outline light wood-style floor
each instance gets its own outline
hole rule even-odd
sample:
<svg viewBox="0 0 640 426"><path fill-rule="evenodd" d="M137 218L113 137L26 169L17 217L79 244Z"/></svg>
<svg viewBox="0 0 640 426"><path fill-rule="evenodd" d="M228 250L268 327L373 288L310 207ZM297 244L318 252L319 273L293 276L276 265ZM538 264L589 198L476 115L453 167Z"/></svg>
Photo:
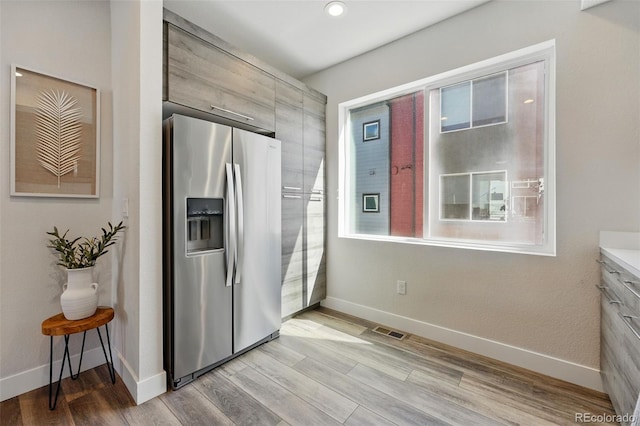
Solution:
<svg viewBox="0 0 640 426"><path fill-rule="evenodd" d="M376 425L409 424L414 425L447 424L466 425L515 424L530 425L573 424L577 413L614 414L606 395L411 335L400 341L371 331L377 325L325 309L305 313L283 324L279 338L243 355L177 391L169 392L136 407L120 379L112 386L105 366L83 372L78 380L65 379L56 411L50 412L47 406L47 386L0 403L1 425L75 424L80 425L157 425L161 424L206 425Z"/></svg>

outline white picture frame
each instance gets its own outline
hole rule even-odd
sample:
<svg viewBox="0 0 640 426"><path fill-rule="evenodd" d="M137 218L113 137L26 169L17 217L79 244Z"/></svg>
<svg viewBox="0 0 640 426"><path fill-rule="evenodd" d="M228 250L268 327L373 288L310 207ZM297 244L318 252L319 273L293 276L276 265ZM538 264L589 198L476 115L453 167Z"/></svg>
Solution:
<svg viewBox="0 0 640 426"><path fill-rule="evenodd" d="M11 196L32 197L99 198L100 181L100 91L95 87L37 71L13 64L11 68Z"/></svg>

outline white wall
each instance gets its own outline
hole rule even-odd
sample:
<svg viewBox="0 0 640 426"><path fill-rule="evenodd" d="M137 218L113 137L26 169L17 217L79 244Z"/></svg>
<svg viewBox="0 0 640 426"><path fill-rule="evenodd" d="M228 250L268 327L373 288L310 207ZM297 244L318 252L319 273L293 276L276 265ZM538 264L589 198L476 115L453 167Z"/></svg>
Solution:
<svg viewBox="0 0 640 426"><path fill-rule="evenodd" d="M162 1L111 1L114 108L114 216L122 212L124 200L128 199L129 211L127 237L121 254L123 267L114 273L117 278L116 294L114 299L117 316L116 350L118 358L116 367L136 402L141 403L164 392L166 388L166 377L163 368L162 339L162 187L162 135L161 131L162 109Z"/></svg>
<svg viewBox="0 0 640 426"><path fill-rule="evenodd" d="M166 381L162 360L161 170L162 1L4 1L0 1L0 39L2 50L0 65L0 169L3 173L0 200L0 401L48 384L49 339L40 334L41 321L60 311L59 300L65 276L55 264L55 258L46 247L46 232L56 225L64 230L69 226L74 234L93 235L108 221L119 221L123 214L123 199L130 200L126 234L108 255L98 260L97 279L100 284L100 304L114 306L117 316L111 325L115 366L137 403L141 403L165 391ZM12 63L98 87L101 91L101 190L99 200L14 198L9 196L10 137L10 67ZM94 333L89 333L83 363L85 369L104 363L104 357ZM55 360L62 357L63 339L57 338ZM76 339L71 353L78 357L81 339Z"/></svg>
<svg viewBox="0 0 640 426"><path fill-rule="evenodd" d="M327 118L328 213L328 297L326 305L434 338L594 388L599 388L599 295L594 285L598 283L598 230L640 231L640 145L639 141L640 87L640 2L616 0L581 12L579 0L549 2L531 1L494 1L305 79L305 83L328 95ZM452 69L554 38L557 43L557 257L544 257L344 239L337 238L338 136L337 103ZM395 281L407 280L407 296L395 295Z"/></svg>
<svg viewBox="0 0 640 426"><path fill-rule="evenodd" d="M63 230L70 228L70 235L97 235L112 217L112 146L110 13L108 1L83 2L13 1L0 2L0 38L1 42L0 79L0 226L2 230L0 242L0 401L48 382L49 338L41 335L41 321L60 311L59 297L66 277L47 245L47 233L54 225ZM96 87L101 91L100 137L101 183L99 199L71 199L10 197L10 111L11 63ZM109 253L98 261L96 278L99 284L99 304L111 305L111 259ZM104 362L98 339L91 332L87 344L88 357L82 361L87 367ZM56 358L61 358L64 345L59 337L55 342ZM75 339L72 353L78 353L81 339Z"/></svg>

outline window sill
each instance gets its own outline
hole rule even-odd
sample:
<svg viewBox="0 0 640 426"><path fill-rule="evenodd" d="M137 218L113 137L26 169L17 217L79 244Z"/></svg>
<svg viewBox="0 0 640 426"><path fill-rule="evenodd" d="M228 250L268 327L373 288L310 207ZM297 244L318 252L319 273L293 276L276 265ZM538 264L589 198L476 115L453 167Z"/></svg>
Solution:
<svg viewBox="0 0 640 426"><path fill-rule="evenodd" d="M496 252L554 257L556 256L556 252L555 247L540 246L530 245L500 244L485 242L481 243L474 241L465 240L437 239L432 238L428 239L365 234L342 234L337 238L347 239L386 242L417 245L437 247Z"/></svg>

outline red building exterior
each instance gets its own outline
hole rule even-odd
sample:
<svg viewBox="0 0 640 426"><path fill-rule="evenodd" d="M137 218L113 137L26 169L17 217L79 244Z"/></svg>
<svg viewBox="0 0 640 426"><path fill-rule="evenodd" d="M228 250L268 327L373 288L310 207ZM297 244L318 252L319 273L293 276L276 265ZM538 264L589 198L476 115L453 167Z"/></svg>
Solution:
<svg viewBox="0 0 640 426"><path fill-rule="evenodd" d="M390 199L390 234L396 236L423 237L424 151L424 95L422 91L393 99L388 102L390 110Z"/></svg>

